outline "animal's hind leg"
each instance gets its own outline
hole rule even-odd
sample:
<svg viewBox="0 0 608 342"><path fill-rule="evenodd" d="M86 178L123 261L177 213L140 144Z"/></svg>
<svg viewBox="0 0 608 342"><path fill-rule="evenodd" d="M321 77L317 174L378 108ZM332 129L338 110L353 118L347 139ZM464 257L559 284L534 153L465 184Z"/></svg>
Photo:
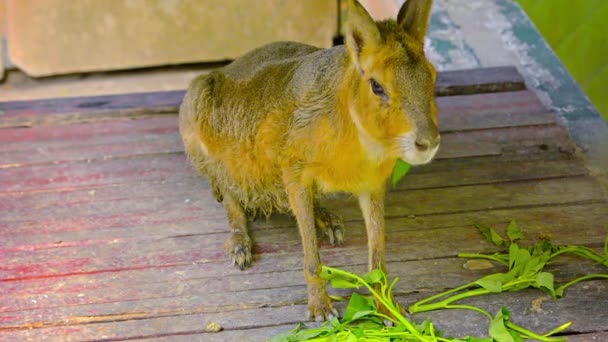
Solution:
<svg viewBox="0 0 608 342"><path fill-rule="evenodd" d="M328 210L322 207L321 208L316 202L314 208L315 222L316 226L322 233L328 237L329 241L332 245L342 245L344 241L344 224L343 219L339 216L334 214Z"/></svg>
<svg viewBox="0 0 608 342"><path fill-rule="evenodd" d="M229 193L223 193L223 202L225 206L231 230L231 233L224 245L226 253L230 257L234 264L242 270L251 264L252 258L251 249L252 251L252 242L248 234L246 214L241 205Z"/></svg>

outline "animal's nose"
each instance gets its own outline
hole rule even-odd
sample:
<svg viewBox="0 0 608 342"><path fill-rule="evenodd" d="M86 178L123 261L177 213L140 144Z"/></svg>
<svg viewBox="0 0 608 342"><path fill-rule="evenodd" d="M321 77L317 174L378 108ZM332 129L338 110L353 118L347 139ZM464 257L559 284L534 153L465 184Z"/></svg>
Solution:
<svg viewBox="0 0 608 342"><path fill-rule="evenodd" d="M439 144L440 137L438 136L432 141L426 138L422 138L416 139L415 144L417 150L421 152L427 151L429 149L433 148Z"/></svg>
<svg viewBox="0 0 608 342"><path fill-rule="evenodd" d="M417 149L417 150L423 152L429 149L431 143L430 142L428 139L418 139L415 141L415 145Z"/></svg>

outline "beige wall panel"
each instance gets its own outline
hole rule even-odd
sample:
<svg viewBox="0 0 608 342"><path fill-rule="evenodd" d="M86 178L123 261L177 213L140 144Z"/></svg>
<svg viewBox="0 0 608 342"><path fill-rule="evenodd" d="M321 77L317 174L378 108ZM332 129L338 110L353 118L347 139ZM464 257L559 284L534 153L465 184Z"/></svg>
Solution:
<svg viewBox="0 0 608 342"><path fill-rule="evenodd" d="M336 7L335 1L325 0L54 0L7 0L7 31L10 57L13 63L30 75L35 76L103 70L110 70L152 66L232 59L255 47L275 40L295 40L319 46L329 46L335 30Z"/></svg>
<svg viewBox="0 0 608 342"><path fill-rule="evenodd" d="M5 25L4 27L5 21L5 10L6 6L5 4L5 0L0 0L0 80L2 80L4 76L4 63L5 65L4 56L5 52L4 49L4 45L3 41L4 37Z"/></svg>

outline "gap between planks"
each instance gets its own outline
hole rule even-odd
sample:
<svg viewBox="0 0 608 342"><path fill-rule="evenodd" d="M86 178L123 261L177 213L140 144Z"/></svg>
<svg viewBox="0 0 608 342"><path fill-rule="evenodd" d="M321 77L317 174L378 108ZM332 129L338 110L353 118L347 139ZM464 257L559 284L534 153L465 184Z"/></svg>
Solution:
<svg viewBox="0 0 608 342"><path fill-rule="evenodd" d="M110 95L74 98L50 99L28 101L0 102L0 111L4 112L0 123L0 127L20 126L24 127L48 123L75 122L86 120L104 120L109 116L111 120L120 117L131 117L140 115L176 113L186 91L174 91ZM436 96L487 92L488 93L522 90L526 88L524 80L515 67L508 66L441 72L437 75Z"/></svg>

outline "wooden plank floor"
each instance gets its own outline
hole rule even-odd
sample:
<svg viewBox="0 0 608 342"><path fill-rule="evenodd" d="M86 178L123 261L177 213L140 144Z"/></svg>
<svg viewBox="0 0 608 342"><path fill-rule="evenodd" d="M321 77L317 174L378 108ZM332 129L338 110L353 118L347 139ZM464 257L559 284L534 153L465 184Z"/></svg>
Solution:
<svg viewBox="0 0 608 342"><path fill-rule="evenodd" d="M242 272L230 265L222 250L228 227L223 208L212 199L207 182L196 175L184 156L178 132L176 113L183 91L86 98L0 103L0 328L0 340L92 341L133 339L225 341L260 340L290 329L305 318L306 299L299 234L292 218L283 215L253 222L251 231L254 242L254 266ZM441 73L437 88L442 136L441 152L432 164L415 168L387 197L387 253L390 275L402 277L396 289L398 300L405 305L430 294L471 281L501 268L467 269L457 252L494 252L472 225L476 222L502 229L512 218L518 221L529 238L550 237L558 244L577 244L600 248L608 232L608 200L604 189L589 173L566 131L525 85L513 67ZM570 320L575 322L566 332L576 341L608 339L608 281L592 281L572 287L563 299L555 302L536 290L481 298L473 302L494 312L502 305L510 306L515 320L528 328L544 331ZM359 272L366 270L367 255L365 229L355 200L338 196L327 199L325 204L347 219L346 245L334 248L323 240L321 250L323 263ZM450 335L485 334L487 321L476 314L453 311L421 314L415 319L431 318ZM592 271L606 273L601 267L573 258L564 258L550 267L559 282ZM218 334L205 331L208 322L217 322L225 329Z"/></svg>

